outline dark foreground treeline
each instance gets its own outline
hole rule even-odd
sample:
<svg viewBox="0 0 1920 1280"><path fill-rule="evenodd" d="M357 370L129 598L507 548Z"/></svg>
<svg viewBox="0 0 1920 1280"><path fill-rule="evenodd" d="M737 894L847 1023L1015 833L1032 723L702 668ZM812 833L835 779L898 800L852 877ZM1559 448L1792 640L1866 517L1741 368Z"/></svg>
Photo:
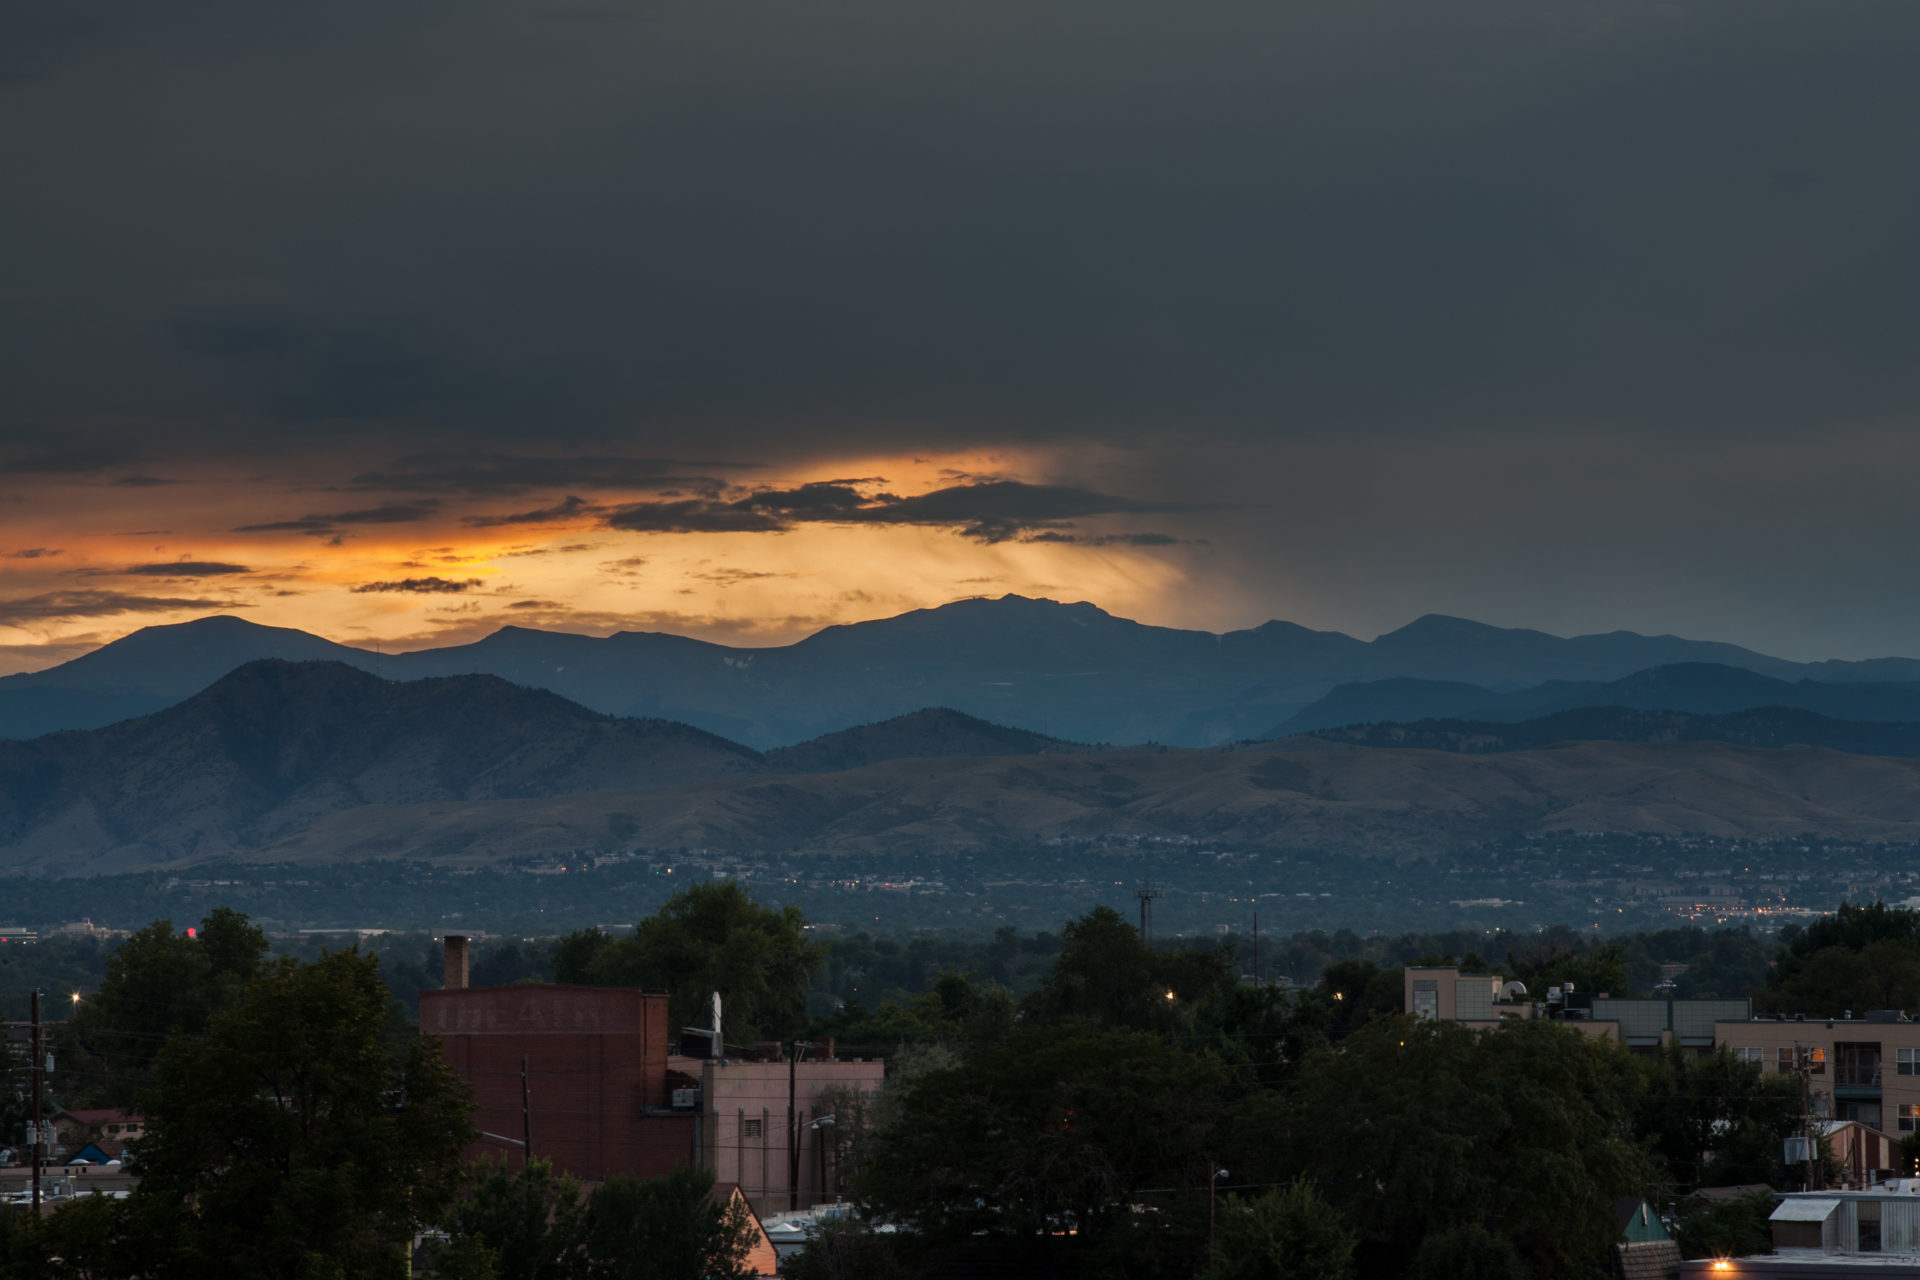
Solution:
<svg viewBox="0 0 1920 1280"><path fill-rule="evenodd" d="M1780 1165L1784 1139L1801 1123L1797 1082L1720 1054L1640 1057L1545 1020L1484 1033L1403 1018L1396 961L1455 959L1550 981L1624 987L1627 947L1566 938L1482 939L1475 957L1444 940L1290 939L1320 956L1321 980L1300 990L1246 982L1237 945L1147 947L1120 915L1098 908L1048 940L999 937L975 953L977 971L915 944L809 941L797 909L764 910L732 883L690 888L624 938L585 930L546 946L497 947L492 977L667 986L684 1024L713 989L726 995L730 1040L835 1037L889 1056L889 1082L879 1098L841 1100L833 1133L845 1196L862 1210L789 1264L800 1277L966 1274L1092 1276L1561 1277L1603 1273L1622 1195L1684 1210L1684 1193L1706 1185L1798 1186L1803 1172ZM87 1201L39 1222L0 1217L13 1277L198 1275L391 1276L414 1229L441 1227L443 1275L550 1280L733 1274L739 1228L706 1201L700 1180L611 1184L589 1196L547 1172L462 1171L458 1155L471 1133L464 1086L416 1042L407 1001L382 978L425 969L428 957L343 951L276 957L243 915L216 910L191 937L161 921L108 952L100 980L56 1033L49 1106L136 1105L150 1126L131 1158L143 1181L129 1201ZM1845 909L1788 938L1755 994L1763 1004L1911 1008L1920 990L1920 916L1878 906ZM1765 1199L1681 1217L1689 1253L1725 1252L1764 1243ZM9 1136L19 1136L21 1062L7 1056L0 1088ZM828 1013L813 1007L834 982L862 984ZM1708 956L1727 935L1701 936Z"/></svg>

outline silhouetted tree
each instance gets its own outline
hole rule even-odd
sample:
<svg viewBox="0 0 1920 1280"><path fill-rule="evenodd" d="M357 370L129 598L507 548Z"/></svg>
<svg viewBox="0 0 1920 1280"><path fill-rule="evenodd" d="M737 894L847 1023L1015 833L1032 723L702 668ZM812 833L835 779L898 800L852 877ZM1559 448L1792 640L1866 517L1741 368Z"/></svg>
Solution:
<svg viewBox="0 0 1920 1280"><path fill-rule="evenodd" d="M175 1035L153 1063L157 1082L139 1098L148 1125L129 1162L141 1179L126 1206L129 1233L144 1274L158 1280L219 1274L277 1277L341 1276L342 1280L392 1275L418 1224L444 1220L462 1181L461 1151L472 1138L470 1093L432 1043L417 1040L398 1052L383 1042L389 1000L373 957L347 950L305 965L285 957L267 966L195 1035Z"/></svg>

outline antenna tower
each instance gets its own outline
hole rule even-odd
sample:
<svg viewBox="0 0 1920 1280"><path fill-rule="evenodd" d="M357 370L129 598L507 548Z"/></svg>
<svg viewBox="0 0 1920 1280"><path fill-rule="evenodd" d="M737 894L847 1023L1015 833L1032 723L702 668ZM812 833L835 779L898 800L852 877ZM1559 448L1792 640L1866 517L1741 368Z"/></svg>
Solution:
<svg viewBox="0 0 1920 1280"><path fill-rule="evenodd" d="M1161 891L1151 886L1151 882L1147 882L1134 892L1139 904L1140 932L1143 945L1149 945L1151 941L1152 901L1161 897Z"/></svg>

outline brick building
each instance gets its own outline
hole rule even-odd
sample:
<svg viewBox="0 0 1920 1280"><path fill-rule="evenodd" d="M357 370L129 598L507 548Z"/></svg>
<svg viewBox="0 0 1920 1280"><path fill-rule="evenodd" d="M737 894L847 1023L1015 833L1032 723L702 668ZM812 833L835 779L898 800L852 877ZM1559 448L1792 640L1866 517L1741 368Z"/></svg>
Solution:
<svg viewBox="0 0 1920 1280"><path fill-rule="evenodd" d="M843 1180L834 1155L833 1111L843 1098L877 1092L885 1075L882 1061L836 1060L831 1043L814 1047L791 1067L775 1045L682 1057L682 1035L670 1028L668 994L631 988L529 984L488 988L467 987L466 938L446 938L446 988L420 994L420 1034L438 1037L448 1062L473 1088L478 1109L473 1122L487 1137L469 1151L469 1158L506 1158L519 1168L530 1129L532 1154L583 1180L598 1181L620 1173L652 1178L689 1163L711 1169L719 1184L735 1184L756 1212L769 1213L836 1200Z"/></svg>
<svg viewBox="0 0 1920 1280"><path fill-rule="evenodd" d="M488 1136L469 1153L473 1157L506 1155L515 1168L525 1162L521 1144L531 1135L531 1153L582 1179L597 1181L618 1173L653 1178L696 1160L693 1111L672 1108L666 1062L672 1046L666 993L626 988L532 984L487 988L467 988L465 938L448 938L447 989L420 994L420 1032L439 1037L447 1061L472 1086L478 1108L473 1123Z"/></svg>

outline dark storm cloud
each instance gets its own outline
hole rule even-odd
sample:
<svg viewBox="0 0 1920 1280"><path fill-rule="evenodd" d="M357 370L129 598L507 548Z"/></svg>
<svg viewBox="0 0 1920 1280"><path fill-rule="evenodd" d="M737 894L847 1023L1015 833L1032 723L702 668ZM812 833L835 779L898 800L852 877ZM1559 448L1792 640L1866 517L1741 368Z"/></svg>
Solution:
<svg viewBox="0 0 1920 1280"><path fill-rule="evenodd" d="M522 512L497 515L476 515L463 517L462 523L470 527L481 528L547 523L577 519L591 515L600 509L580 497L570 496L551 506Z"/></svg>
<svg viewBox="0 0 1920 1280"><path fill-rule="evenodd" d="M729 587L751 581L784 578L794 576L786 573L754 571L732 567L722 567L714 569L689 573L688 577L699 580L709 582L722 587Z"/></svg>
<svg viewBox="0 0 1920 1280"><path fill-rule="evenodd" d="M700 500L634 504L618 510L605 521L609 527L636 532L717 533L748 532L779 532L792 527L792 522L777 515L728 503Z"/></svg>
<svg viewBox="0 0 1920 1280"><path fill-rule="evenodd" d="M905 498L884 497L854 515L859 522L948 526L956 527L966 536L989 542L1003 541L1029 529L1044 528L1088 516L1193 510L1193 504L1146 501L1098 493L1070 486L1027 484L1015 481L992 481L952 486Z"/></svg>
<svg viewBox="0 0 1920 1280"><path fill-rule="evenodd" d="M132 613L163 613L186 609L230 609L250 607L240 602L216 599L148 596L105 590L73 590L45 593L29 597L0 601L0 625L14 625L57 620L114 616Z"/></svg>
<svg viewBox="0 0 1920 1280"><path fill-rule="evenodd" d="M461 593L483 585L483 580L478 578L454 580L430 576L398 580L369 582L355 586L350 590L357 594L380 593L428 594L444 594Z"/></svg>
<svg viewBox="0 0 1920 1280"><path fill-rule="evenodd" d="M1060 525L1079 517L1192 509L1191 505L1143 501L1066 486L997 481L952 486L905 498L888 493L863 493L854 482L831 481L757 492L731 501L692 500L630 504L616 509L605 521L610 527L639 532L782 532L807 523L934 526L952 528L964 536L987 543L1006 541L1026 531Z"/></svg>
<svg viewBox="0 0 1920 1280"><path fill-rule="evenodd" d="M1099 547L1106 546L1158 547L1178 545L1183 540L1168 534L1151 532L1086 536L1048 530L1020 538L1022 542L1041 543L1074 544Z"/></svg>
<svg viewBox="0 0 1920 1280"><path fill-rule="evenodd" d="M1286 437L1359 429L1564 431L1595 426L1742 433L1890 413L1920 391L1911 345L1920 171L1899 161L1920 96L1905 53L1920 41L1920 9L1907 2L1593 5L1572 0L1182 7L1123 0L912 6L857 0L834 18L727 2L649 11L636 23L561 22L516 0L302 8L194 0L165 8L101 0L85 24L35 22L11 87L20 141L0 230L37 250L20 283L45 301L3 320L8 381L24 411L106 439L162 421L197 443L398 426L386 439L594 443L645 440L687 457L840 446L963 446L984 440L1155 439L1171 429ZM156 195L135 227L107 215L128 173ZM585 478L529 475L525 484L582 492ZM506 466L479 481L515 486Z"/></svg>
<svg viewBox="0 0 1920 1280"><path fill-rule="evenodd" d="M250 573L249 566L220 562L182 561L166 563L154 563L130 566L118 572L127 575L178 578L193 577L210 577Z"/></svg>
<svg viewBox="0 0 1920 1280"><path fill-rule="evenodd" d="M868 490L741 506L727 458L777 464L1006 448L1066 486L1151 499L1269 504L1232 525L1173 510L1153 526L1187 542L1201 534L1268 601L1339 587L1342 627L1407 615L1381 584L1446 539L1450 555L1409 588L1554 611L1605 597L1567 565L1635 563L1635 599L1701 600L1700 584L1748 583L1754 642L1809 615L1846 634L1828 599L1890 646L1915 633L1911 584L1850 554L1899 542L1904 510L1876 488L1920 404L1920 175L1907 134L1920 112L1920 7L1910 2L1386 0L1360 5L848 1L831 11L738 4L535 6L520 0L343 0L331 6L93 0L83 7L0 1L0 142L9 158L0 239L20 246L7 285L33 304L0 311L0 380L9 390L4 456L92 453L96 472L160 451L174 459L323 453L366 492L518 496L501 509L544 510L555 495L617 494L619 528L777 530L812 521L914 520ZM1751 498L1837 468L1786 561L1753 552L1781 507ZM1052 527L1076 516L960 512L975 538L1110 535ZM1582 465L1594 447L1630 438L1627 474ZM1127 455L1117 470L1075 469L1074 450L1093 443ZM1481 597L1462 593L1463 573L1516 549ZM1764 463L1738 487L1713 482L1734 452ZM335 537L347 524L307 519L276 528ZM78 473L25 459L13 477ZM1599 513L1599 527L1553 519L1567 508Z"/></svg>
<svg viewBox="0 0 1920 1280"><path fill-rule="evenodd" d="M164 323L185 366L217 378L245 396L257 412L291 430L319 428L322 424L373 424L405 416L454 416L472 407L475 400L511 400L511 390L485 369L462 367L457 356L449 354L434 327L404 324L383 316L313 314L311 307L279 302L211 302L176 308Z"/></svg>
<svg viewBox="0 0 1920 1280"><path fill-rule="evenodd" d="M38 559L58 556L64 554L63 549L34 547L16 550L6 553L7 558L16 559Z"/></svg>
<svg viewBox="0 0 1920 1280"><path fill-rule="evenodd" d="M670 486L704 490L721 488L721 481L688 472L704 469L751 469L753 464L597 455L549 457L508 454L422 454L398 459L384 468L361 473L352 480L353 487L380 490L485 494L522 492L537 488L660 488Z"/></svg>
<svg viewBox="0 0 1920 1280"><path fill-rule="evenodd" d="M310 534L332 533L339 525L354 525L415 523L432 518L440 504L437 500L421 500L413 502L393 504L326 514L310 514L294 519L238 526L232 532L298 532Z"/></svg>

